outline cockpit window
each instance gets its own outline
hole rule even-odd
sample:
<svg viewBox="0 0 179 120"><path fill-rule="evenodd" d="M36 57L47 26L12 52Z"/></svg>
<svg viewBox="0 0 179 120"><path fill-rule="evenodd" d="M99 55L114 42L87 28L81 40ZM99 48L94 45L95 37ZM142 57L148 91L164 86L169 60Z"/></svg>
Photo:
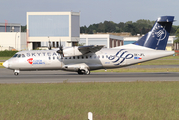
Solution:
<svg viewBox="0 0 179 120"><path fill-rule="evenodd" d="M24 56L26 55L22 54L22 58L26 57Z"/></svg>
<svg viewBox="0 0 179 120"><path fill-rule="evenodd" d="M21 54L17 54L19 55L16 57L20 58L21 56Z"/></svg>
<svg viewBox="0 0 179 120"><path fill-rule="evenodd" d="M17 54L16 54L12 57L17 57L19 55Z"/></svg>
<svg viewBox="0 0 179 120"><path fill-rule="evenodd" d="M16 57L20 58L22 55L22 58L27 57L23 54L16 54L12 57L15 58Z"/></svg>

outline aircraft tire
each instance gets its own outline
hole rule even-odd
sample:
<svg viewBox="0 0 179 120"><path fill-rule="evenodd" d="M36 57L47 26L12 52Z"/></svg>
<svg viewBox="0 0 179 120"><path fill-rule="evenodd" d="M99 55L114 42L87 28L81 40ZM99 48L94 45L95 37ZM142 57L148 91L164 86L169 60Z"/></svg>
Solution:
<svg viewBox="0 0 179 120"><path fill-rule="evenodd" d="M89 75L90 73L90 71L88 70L84 72L86 73L84 74Z"/></svg>
<svg viewBox="0 0 179 120"><path fill-rule="evenodd" d="M79 68L78 73L79 75L83 74L81 70Z"/></svg>
<svg viewBox="0 0 179 120"><path fill-rule="evenodd" d="M14 75L17 76L20 74L18 72L14 72Z"/></svg>
<svg viewBox="0 0 179 120"><path fill-rule="evenodd" d="M84 69L80 70L79 68L78 73L80 75L84 74L85 75L89 75L90 73L90 71L88 70L82 70Z"/></svg>

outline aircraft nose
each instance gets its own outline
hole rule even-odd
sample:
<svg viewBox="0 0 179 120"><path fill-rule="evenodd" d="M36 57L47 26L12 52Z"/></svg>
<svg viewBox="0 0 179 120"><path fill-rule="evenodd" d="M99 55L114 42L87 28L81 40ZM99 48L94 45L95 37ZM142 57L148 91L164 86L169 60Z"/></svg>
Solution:
<svg viewBox="0 0 179 120"><path fill-rule="evenodd" d="M5 61L3 64L4 67L8 68L8 61Z"/></svg>

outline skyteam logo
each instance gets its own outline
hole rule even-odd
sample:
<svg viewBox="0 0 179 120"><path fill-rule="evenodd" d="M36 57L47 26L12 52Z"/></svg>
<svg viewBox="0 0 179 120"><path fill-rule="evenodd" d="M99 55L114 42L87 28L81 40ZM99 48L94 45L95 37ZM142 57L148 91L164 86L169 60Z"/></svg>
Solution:
<svg viewBox="0 0 179 120"><path fill-rule="evenodd" d="M155 29L153 33L152 32L152 36L156 38L156 39L160 41L165 39L167 34L166 30L163 28L163 26L158 25Z"/></svg>
<svg viewBox="0 0 179 120"><path fill-rule="evenodd" d="M113 65L119 65L125 61L126 59L130 59L133 58L133 54L128 54L127 52L129 51L123 51L126 49L122 49L120 50L115 54L117 55L111 56L107 59L112 60L113 63L116 63Z"/></svg>
<svg viewBox="0 0 179 120"><path fill-rule="evenodd" d="M33 60L33 58L29 58L27 61L30 63L28 64L44 64L46 63L41 60Z"/></svg>

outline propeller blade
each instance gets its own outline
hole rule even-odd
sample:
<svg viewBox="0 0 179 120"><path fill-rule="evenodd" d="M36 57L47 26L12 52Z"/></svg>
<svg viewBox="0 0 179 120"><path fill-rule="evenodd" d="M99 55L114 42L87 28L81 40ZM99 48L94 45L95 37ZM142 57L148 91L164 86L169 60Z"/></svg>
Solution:
<svg viewBox="0 0 179 120"><path fill-rule="evenodd" d="M64 57L63 52L63 45L61 45L61 39L60 41L59 50L57 50L57 54L58 52L61 56L62 59Z"/></svg>
<svg viewBox="0 0 179 120"><path fill-rule="evenodd" d="M51 42L49 40L49 45L48 49L51 50Z"/></svg>
<svg viewBox="0 0 179 120"><path fill-rule="evenodd" d="M59 48L62 52L63 50L63 45L61 45L61 39L60 41L60 48Z"/></svg>

